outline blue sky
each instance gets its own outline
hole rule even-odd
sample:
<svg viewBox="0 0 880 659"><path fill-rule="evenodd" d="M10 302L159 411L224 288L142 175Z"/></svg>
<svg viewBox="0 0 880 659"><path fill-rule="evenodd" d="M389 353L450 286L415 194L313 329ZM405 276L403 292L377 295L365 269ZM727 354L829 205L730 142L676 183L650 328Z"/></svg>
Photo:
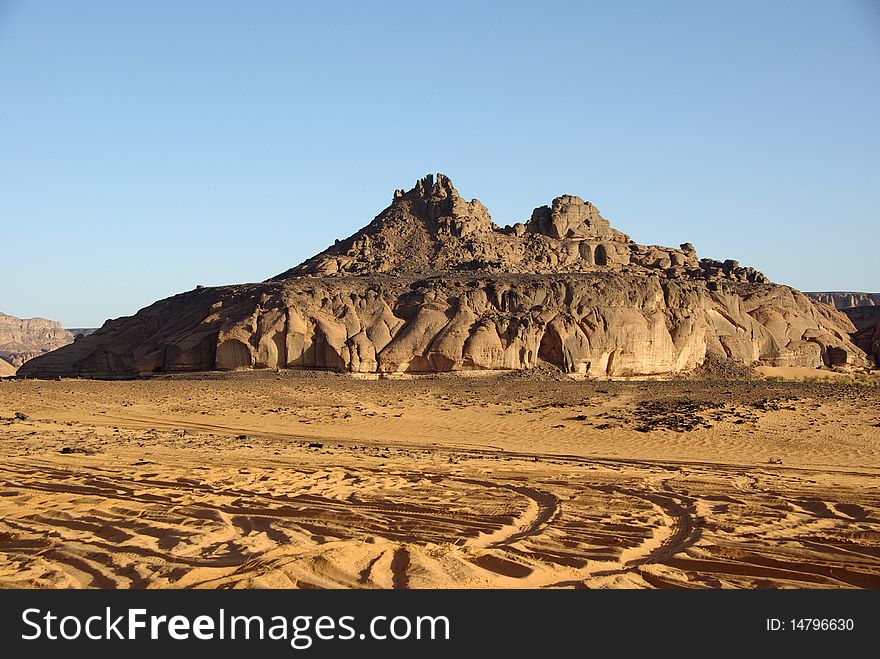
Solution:
<svg viewBox="0 0 880 659"><path fill-rule="evenodd" d="M532 209L561 194L576 194L594 202L614 225L642 243L672 245L692 241L702 257L735 258L799 289L880 290L880 4L876 0L691 2L237 2L0 0L0 311L14 315L50 317L70 326L94 326L195 286L262 280L285 270L366 224L389 203L393 192L429 172L446 172L466 198L479 197L500 225L526 220Z"/></svg>

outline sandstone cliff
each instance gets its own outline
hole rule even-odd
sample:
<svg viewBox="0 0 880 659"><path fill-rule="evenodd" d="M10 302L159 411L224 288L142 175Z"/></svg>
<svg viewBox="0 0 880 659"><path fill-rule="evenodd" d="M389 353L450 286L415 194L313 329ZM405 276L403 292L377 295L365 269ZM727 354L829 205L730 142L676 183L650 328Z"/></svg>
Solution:
<svg viewBox="0 0 880 659"><path fill-rule="evenodd" d="M816 301L825 303L833 306L838 309L844 309L856 307L873 306L880 306L880 293L850 292L808 292L804 294Z"/></svg>
<svg viewBox="0 0 880 659"><path fill-rule="evenodd" d="M22 319L0 313L0 358L17 367L32 358L70 343L74 340L74 336L57 322L40 318Z"/></svg>
<svg viewBox="0 0 880 659"><path fill-rule="evenodd" d="M29 362L18 371L21 376L79 375L101 377L128 377L157 372L247 368L325 368L366 373L427 372L482 369L527 369L544 359L569 372L599 377L666 373L692 369L712 354L746 363L807 366L866 365L865 354L848 339L855 328L845 315L790 288L769 283L763 275L734 261L700 260L691 244L675 248L640 245L612 227L593 205L575 196L562 196L533 211L528 221L502 228L493 223L486 208L477 200L464 201L446 176L424 177L412 190L395 192L391 205L362 230L288 271L264 283L193 290L155 303L131 317L108 321L98 332Z"/></svg>

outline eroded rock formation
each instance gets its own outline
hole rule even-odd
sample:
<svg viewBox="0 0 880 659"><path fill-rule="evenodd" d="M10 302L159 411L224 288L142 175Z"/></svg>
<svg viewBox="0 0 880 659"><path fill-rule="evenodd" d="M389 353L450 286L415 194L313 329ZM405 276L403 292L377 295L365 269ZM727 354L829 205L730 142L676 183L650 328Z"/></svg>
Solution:
<svg viewBox="0 0 880 659"><path fill-rule="evenodd" d="M73 334L67 330L58 322L41 318L22 319L5 314L0 313L0 357L15 367L21 366L25 362L35 357L70 343L74 340Z"/></svg>
<svg viewBox="0 0 880 659"><path fill-rule="evenodd" d="M360 231L274 279L285 280L298 276L336 276L386 273L395 275L470 272L485 274L548 274L615 270L635 272L658 271L668 277L766 283L764 275L751 268L742 268L737 261L699 260L692 244L684 243L679 249L638 245L625 234L612 228L595 206L575 196L567 195L554 199L552 205L536 208L527 222L501 228L493 223L486 208L477 200L464 201L447 177L439 174L421 179L410 191L397 190L391 205Z"/></svg>
<svg viewBox="0 0 880 659"><path fill-rule="evenodd" d="M478 200L464 201L446 176L424 177L409 191L396 190L391 205L363 229L298 266L266 282L240 286L202 288L159 301L134 316L107 322L99 331L57 351L29 362L18 373L25 376L83 375L101 377L124 377L157 372L249 368L325 368L364 373L430 372L481 369L528 369L544 359L569 372L600 377L665 373L692 369L710 353L744 363L808 366L864 365L866 355L848 339L855 329L845 315L788 287L769 283L762 274L735 261L699 259L693 246L685 243L679 249L640 245L612 227L593 205L569 194L535 210L528 221L501 229Z"/></svg>

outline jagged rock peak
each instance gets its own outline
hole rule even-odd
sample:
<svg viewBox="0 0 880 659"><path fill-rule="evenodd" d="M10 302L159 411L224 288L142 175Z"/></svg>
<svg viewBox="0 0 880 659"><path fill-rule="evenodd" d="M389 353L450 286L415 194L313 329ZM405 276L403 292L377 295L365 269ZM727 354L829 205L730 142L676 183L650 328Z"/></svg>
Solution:
<svg viewBox="0 0 880 659"><path fill-rule="evenodd" d="M410 219L416 219L424 222L432 233L447 234L460 236L496 228L492 222L487 209L476 198L469 202L462 198L449 177L437 172L436 176L429 174L417 181L416 185L408 191L395 190L392 205L375 219L380 225L390 216L395 217L394 210L402 211Z"/></svg>
<svg viewBox="0 0 880 659"><path fill-rule="evenodd" d="M623 233L613 228L593 204L573 194L556 197L551 204L534 209L529 220L502 228L493 223L487 208L476 199L468 201L461 197L449 177L439 173L421 178L410 190L395 190L391 204L361 230L273 279L280 280L303 276L334 276L388 274L431 274L467 271L495 273L550 274L629 269L644 274L660 274L669 278L722 279L756 282L765 280L762 274L750 268L741 268L736 261L699 260L693 246L686 242L681 249L639 245Z"/></svg>
<svg viewBox="0 0 880 659"><path fill-rule="evenodd" d="M411 198L416 198L439 201L444 200L450 197L460 197L460 195L449 177L441 173L436 173L436 179L434 174L429 174L418 180L413 188L408 191L401 189L395 190L394 199L398 199L407 196Z"/></svg>

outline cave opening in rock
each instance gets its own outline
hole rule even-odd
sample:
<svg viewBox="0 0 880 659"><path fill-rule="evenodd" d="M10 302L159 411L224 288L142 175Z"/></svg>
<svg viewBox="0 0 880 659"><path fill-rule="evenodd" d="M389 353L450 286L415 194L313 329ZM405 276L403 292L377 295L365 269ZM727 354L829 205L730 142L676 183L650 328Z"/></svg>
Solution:
<svg viewBox="0 0 880 659"><path fill-rule="evenodd" d="M848 362L848 352L842 348L830 347L827 350L828 364L829 366L844 365Z"/></svg>
<svg viewBox="0 0 880 659"><path fill-rule="evenodd" d="M607 252L605 247L601 243L596 247L595 254L595 264L601 266L607 265Z"/></svg>
<svg viewBox="0 0 880 659"><path fill-rule="evenodd" d="M565 361L561 337L554 327L548 325L540 341L538 353L538 359L546 361L563 368Z"/></svg>

